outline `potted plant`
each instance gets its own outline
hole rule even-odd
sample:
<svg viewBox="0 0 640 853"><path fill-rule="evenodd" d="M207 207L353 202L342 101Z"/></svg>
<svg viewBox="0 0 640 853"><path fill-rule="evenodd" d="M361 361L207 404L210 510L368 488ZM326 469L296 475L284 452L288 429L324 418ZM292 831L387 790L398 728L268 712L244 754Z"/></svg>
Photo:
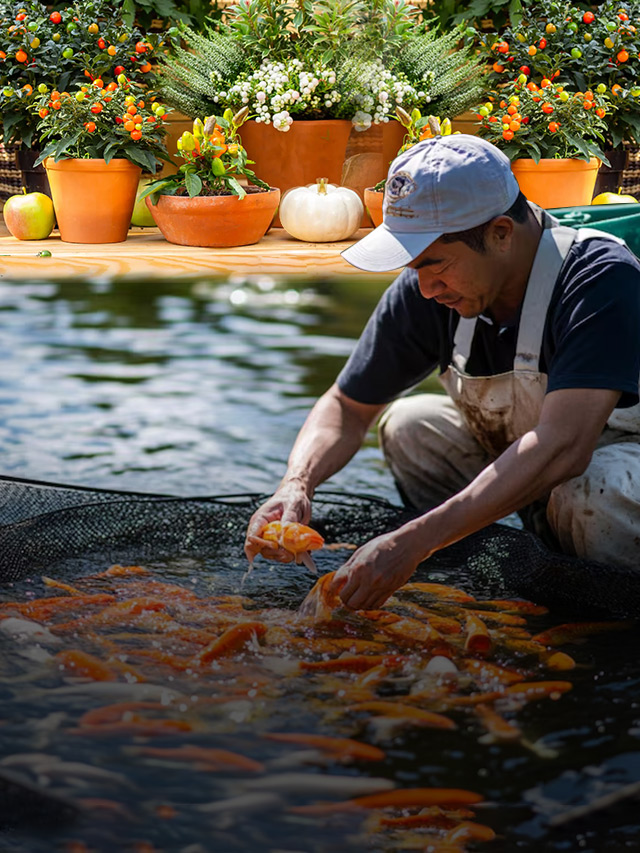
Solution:
<svg viewBox="0 0 640 853"><path fill-rule="evenodd" d="M403 0L336 0L309 4L299 0L281 5L270 0L243 0L229 12L227 23L205 36L183 27L184 47L175 47L161 68L160 90L167 102L188 115L201 115L227 108L249 107L251 119L242 132L246 145L255 153L257 169L264 179L282 189L313 183L320 174L333 183L340 183L348 138L352 128L363 131L374 125L394 128L389 119L398 103L409 109L435 102L442 111L462 110L475 103L482 90L476 75L477 61L467 50L457 51L459 33L437 36L426 31L419 21L420 10ZM400 144L402 134L388 134L381 170L385 168Z"/></svg>
<svg viewBox="0 0 640 853"><path fill-rule="evenodd" d="M568 91L590 91L610 95L602 144L611 166L606 165L598 180L598 192L618 189L626 159L625 143L637 143L640 139L640 18L636 7L628 3L606 0L596 9L586 9L554 2L536 13L529 10L519 23L500 34L494 33L483 38L483 51L490 64L490 86L495 87L522 74L541 87L548 81L564 86Z"/></svg>
<svg viewBox="0 0 640 853"><path fill-rule="evenodd" d="M98 78L108 84L123 72L130 79L145 85L153 85L152 59L159 44L158 35L144 36L137 27L125 25L120 19L121 7L98 0L81 0L56 11L37 0L25 0L22 6L3 4L0 8L0 134L5 144L19 143L18 165L23 173L25 186L29 190L44 191L48 190L44 170L35 168L34 163L39 153L39 140L36 131L39 115L31 108L41 94L49 90L64 90Z"/></svg>
<svg viewBox="0 0 640 853"><path fill-rule="evenodd" d="M247 245L258 242L269 228L280 200L280 189L273 188L257 177L249 167L252 163L237 132L248 116L247 107L235 114L228 108L221 117L211 116L203 120L195 119L192 132L184 132L178 144L180 155L185 161L176 174L151 182L140 194L139 199L144 199L165 239L175 244L218 248Z"/></svg>
<svg viewBox="0 0 640 853"><path fill-rule="evenodd" d="M392 160L399 154L421 141L439 135L447 136L453 132L451 122L447 117L441 121L439 117L433 116L423 117L419 109L414 108L410 115L402 107L396 106L394 118L401 130L401 144L398 150L394 153ZM386 181L386 177L373 186L364 190L364 199L366 208L375 228L383 222L383 201Z"/></svg>
<svg viewBox="0 0 640 853"><path fill-rule="evenodd" d="M55 90L42 93L34 105L40 120L37 126L38 137L46 144L36 163L44 162L49 178L54 206L62 240L67 242L90 243L120 242L126 239L141 171L154 172L160 159L166 159L164 119L166 111L157 101L144 101L141 87L120 74L117 80L105 85L103 80L98 78L73 93Z"/></svg>
<svg viewBox="0 0 640 853"><path fill-rule="evenodd" d="M587 205L591 202L600 162L608 162L602 148L607 127L605 119L611 104L606 95L595 90L572 91L547 79L539 86L521 73L515 83L506 84L477 110L481 123L479 135L501 148L512 161L512 169L524 194L532 201L546 208Z"/></svg>

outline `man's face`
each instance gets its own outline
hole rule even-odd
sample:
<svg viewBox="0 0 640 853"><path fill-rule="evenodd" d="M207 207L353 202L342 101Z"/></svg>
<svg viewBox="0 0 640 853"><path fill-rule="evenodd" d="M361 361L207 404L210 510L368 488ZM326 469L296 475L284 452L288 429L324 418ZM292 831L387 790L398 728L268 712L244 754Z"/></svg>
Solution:
<svg viewBox="0 0 640 853"><path fill-rule="evenodd" d="M500 295L504 284L504 266L500 263L504 256L495 252L489 244L484 253L474 251L462 242L444 243L438 239L408 266L418 271L420 291L424 298L431 298L455 310L463 317L470 318L477 316L496 301Z"/></svg>

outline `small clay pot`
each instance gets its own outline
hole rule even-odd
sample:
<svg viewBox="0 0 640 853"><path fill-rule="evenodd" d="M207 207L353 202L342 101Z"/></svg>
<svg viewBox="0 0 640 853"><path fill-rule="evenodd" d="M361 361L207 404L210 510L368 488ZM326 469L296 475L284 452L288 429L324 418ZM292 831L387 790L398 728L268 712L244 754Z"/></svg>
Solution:
<svg viewBox="0 0 640 853"><path fill-rule="evenodd" d="M374 227L376 227L383 223L383 214L382 207L384 195L384 191L376 191L373 187L364 189L364 200L366 208L373 223Z"/></svg>
<svg viewBox="0 0 640 853"><path fill-rule="evenodd" d="M219 248L242 246L257 243L266 233L276 212L280 198L280 190L275 188L262 192L249 192L242 200L236 195L194 197L161 195L156 205L152 204L150 196L146 198L146 204L165 239L172 243L191 246Z"/></svg>

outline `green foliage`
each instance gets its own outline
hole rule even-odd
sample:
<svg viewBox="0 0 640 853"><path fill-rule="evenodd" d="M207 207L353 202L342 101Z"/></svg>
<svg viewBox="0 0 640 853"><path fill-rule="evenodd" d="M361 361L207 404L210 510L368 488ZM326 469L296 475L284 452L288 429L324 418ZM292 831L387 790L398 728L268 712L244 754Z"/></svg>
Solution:
<svg viewBox="0 0 640 853"><path fill-rule="evenodd" d="M246 108L234 115L231 110L226 110L223 116L209 116L205 120L195 119L192 132L186 131L177 143L180 155L185 161L176 174L148 184L139 196L139 200L150 196L153 204L157 204L160 195L187 195L191 198L201 195L236 195L241 200L248 194L238 179L245 177L255 186L269 190L269 185L258 178L249 167L252 163L242 145L238 132L248 115Z"/></svg>
<svg viewBox="0 0 640 853"><path fill-rule="evenodd" d="M164 124L165 108L155 101L149 107L142 99L142 86L122 80L120 85L115 82L104 88L94 86L81 88L74 92L49 91L38 96L32 107L39 119L37 130L39 138L46 144L36 163L42 162L47 157L53 157L55 161L66 158L105 159L108 163L113 157L125 158L139 165L147 172L154 172L161 159L169 159L164 143L166 131Z"/></svg>
<svg viewBox="0 0 640 853"><path fill-rule="evenodd" d="M594 90L599 87L613 96L607 115L606 140L608 147L615 147L622 141L640 141L640 9L638 5L618 0L607 0L594 11L584 9L568 3L558 2L530 7L522 21L499 34L491 33L483 39L482 48L487 61L493 65L489 85L494 88L524 71L531 82L539 84L545 77L576 91Z"/></svg>
<svg viewBox="0 0 640 853"><path fill-rule="evenodd" d="M0 114L2 118L2 136L5 142L22 141L29 146L38 139L35 135L37 117L31 108L39 85L62 89L100 77L107 83L113 81L122 70L130 79L152 86L155 80L151 64L160 41L158 36L145 37L138 28L124 25L118 14L118 7L103 0L80 0L54 12L38 0L21 0L13 4L0 3ZM135 46L143 44L145 49L139 52Z"/></svg>

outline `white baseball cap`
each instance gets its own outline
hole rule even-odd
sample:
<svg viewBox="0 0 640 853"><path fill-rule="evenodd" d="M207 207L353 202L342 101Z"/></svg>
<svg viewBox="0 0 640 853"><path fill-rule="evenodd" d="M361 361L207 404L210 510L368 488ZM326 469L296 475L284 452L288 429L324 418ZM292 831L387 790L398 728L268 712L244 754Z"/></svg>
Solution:
<svg viewBox="0 0 640 853"><path fill-rule="evenodd" d="M422 141L398 156L391 164L385 188L383 204L383 223L362 239L341 253L350 264L367 271L388 271L406 266L442 235L470 229L506 212L516 200L520 191L506 155L492 144L476 136L464 134L452 134Z"/></svg>

